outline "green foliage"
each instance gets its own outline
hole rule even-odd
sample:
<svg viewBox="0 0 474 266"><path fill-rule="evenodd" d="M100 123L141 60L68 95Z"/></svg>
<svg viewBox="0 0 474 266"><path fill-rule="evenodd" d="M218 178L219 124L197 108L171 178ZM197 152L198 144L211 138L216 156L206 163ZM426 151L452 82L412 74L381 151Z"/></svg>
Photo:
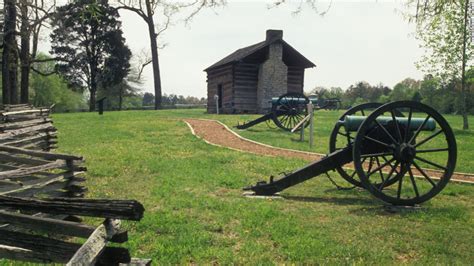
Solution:
<svg viewBox="0 0 474 266"><path fill-rule="evenodd" d="M118 19L119 15L117 10L109 5L107 1L85 0L78 0L57 8L52 24L54 29L51 35L52 53L61 59L57 63L57 69L71 85L88 88L90 95L90 108L94 110L96 93L99 88L106 89L121 83L129 72L131 52L125 44L125 40L122 35L121 24Z"/></svg>
<svg viewBox="0 0 474 266"><path fill-rule="evenodd" d="M199 98L192 96L188 96L178 95L172 94L168 95L165 93L162 97L162 104L165 105L171 106L177 104L206 104L207 102L206 98Z"/></svg>
<svg viewBox="0 0 474 266"><path fill-rule="evenodd" d="M30 80L30 102L35 106L50 106L55 103L55 111L61 112L67 110L77 110L86 108L87 104L82 92L74 91L69 88L67 83L60 75L56 74L47 75L47 76L32 72ZM34 69L42 73L53 73L54 69L54 61L42 63L34 63ZM48 56L40 54L36 57L39 59L48 59Z"/></svg>
<svg viewBox="0 0 474 266"><path fill-rule="evenodd" d="M318 94L322 94L324 99L328 95L332 97L341 99L343 107L355 106L356 105L367 102L380 102L384 102L388 101L387 98L390 93L390 88L382 84L380 84L373 86L368 83L364 81L362 81L350 86L345 92L338 88L332 88L329 90L322 88L316 88L314 91Z"/></svg>
<svg viewBox="0 0 474 266"><path fill-rule="evenodd" d="M154 96L152 93L146 92L145 94L144 92L143 99L143 106L153 106L154 104L155 97Z"/></svg>
<svg viewBox="0 0 474 266"><path fill-rule="evenodd" d="M465 25L464 20L464 7L467 0L455 0L451 1L445 1L442 6L438 7L436 13L428 13L418 17L417 24L417 37L421 42L421 46L426 52L417 65L421 69L428 73L440 78L444 83L448 83L453 80L460 80L461 76L463 59L463 49L464 41L466 41L467 66L472 65L473 61L474 49L473 43L469 37L464 40L464 30L470 32L469 28L469 24ZM429 1L426 8L436 8L437 3Z"/></svg>
<svg viewBox="0 0 474 266"><path fill-rule="evenodd" d="M408 78L404 80L395 85L393 89L390 94L390 101L394 101L411 100L414 98L415 94L419 89L419 82L413 79L409 78Z"/></svg>
<svg viewBox="0 0 474 266"><path fill-rule="evenodd" d="M76 92L69 89L67 84L60 76L55 74L46 77L38 74L32 74L30 81L30 102L35 106L50 106L55 103L54 110L60 112L67 110L77 110L87 108L87 104L82 93Z"/></svg>
<svg viewBox="0 0 474 266"><path fill-rule="evenodd" d="M460 113L462 108L462 99L461 95L458 91L460 87L460 81L453 81L449 83L443 83L441 79L432 75L426 75L423 80L415 80L411 78L406 78L395 85L393 89L381 84L374 86L366 82L362 81L350 86L347 90L343 91L338 88L333 88L329 89L322 87L317 87L309 93L314 94L321 98L329 98L333 97L341 99L343 108L346 108L369 102L373 102L386 103L392 101L396 101L409 100L421 102L433 107L440 112L445 114ZM474 114L474 67L466 73L467 85L467 108L469 114Z"/></svg>
<svg viewBox="0 0 474 266"><path fill-rule="evenodd" d="M420 5L420 0L417 0L416 5L417 37L421 42L421 47L424 48L426 53L418 63L418 67L426 72L434 75L442 80L444 84L453 84L460 85L460 87L454 86L457 97L455 102L456 108L464 118L464 129L469 129L467 115L469 109L468 97L470 93L466 88L466 77L465 72L473 63L474 47L471 36L471 0L442 0L432 1L424 0L422 5ZM408 0L409 5L415 4L415 0Z"/></svg>

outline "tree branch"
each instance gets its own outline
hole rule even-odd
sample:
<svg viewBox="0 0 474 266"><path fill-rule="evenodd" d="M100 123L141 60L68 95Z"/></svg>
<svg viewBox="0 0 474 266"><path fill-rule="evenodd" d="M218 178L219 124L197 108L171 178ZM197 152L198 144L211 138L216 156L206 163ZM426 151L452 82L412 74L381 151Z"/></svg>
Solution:
<svg viewBox="0 0 474 266"><path fill-rule="evenodd" d="M143 10L136 8L128 6L127 6L119 1L122 5L115 8L117 11L121 9L124 9L133 12L137 14L141 17L146 21L148 21L148 17L146 15Z"/></svg>
<svg viewBox="0 0 474 266"><path fill-rule="evenodd" d="M69 60L62 58L56 57L54 58L37 59L34 59L30 62L33 63L42 63L46 62L55 61L70 62Z"/></svg>
<svg viewBox="0 0 474 266"><path fill-rule="evenodd" d="M48 73L44 73L36 69L32 66L31 65L31 70L36 73L42 76L49 76L55 74L59 74L57 73L59 72L55 71Z"/></svg>

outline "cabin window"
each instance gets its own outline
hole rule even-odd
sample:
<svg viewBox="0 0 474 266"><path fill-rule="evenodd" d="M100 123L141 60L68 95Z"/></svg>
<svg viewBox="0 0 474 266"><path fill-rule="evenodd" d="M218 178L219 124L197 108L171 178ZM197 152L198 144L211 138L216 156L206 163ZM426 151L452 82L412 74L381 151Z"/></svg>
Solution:
<svg viewBox="0 0 474 266"><path fill-rule="evenodd" d="M218 101L218 107L221 108L222 108L222 104L223 92L223 88L222 84L219 84L217 89Z"/></svg>

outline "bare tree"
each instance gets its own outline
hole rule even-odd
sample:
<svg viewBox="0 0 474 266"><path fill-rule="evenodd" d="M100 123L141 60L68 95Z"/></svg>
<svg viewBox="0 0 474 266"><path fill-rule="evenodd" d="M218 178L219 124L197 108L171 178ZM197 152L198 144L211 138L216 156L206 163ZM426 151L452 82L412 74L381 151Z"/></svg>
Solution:
<svg viewBox="0 0 474 266"><path fill-rule="evenodd" d="M158 38L162 33L168 29L171 24L173 16L182 11L186 11L190 12L186 15L185 22L189 22L198 12L204 8L214 7L225 4L225 0L203 0L181 1L151 0L118 0L118 4L117 9L122 9L130 11L141 17L146 24L148 29L153 70L155 98L155 109L161 109L161 104L162 92L160 71L159 56L158 51L159 47L158 42ZM156 18L160 22L155 22Z"/></svg>

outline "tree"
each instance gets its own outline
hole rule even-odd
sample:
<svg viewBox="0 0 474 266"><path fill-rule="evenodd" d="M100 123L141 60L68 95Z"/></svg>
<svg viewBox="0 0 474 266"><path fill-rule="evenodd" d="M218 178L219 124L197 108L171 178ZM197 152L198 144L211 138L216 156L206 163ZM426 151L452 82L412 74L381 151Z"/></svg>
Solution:
<svg viewBox="0 0 474 266"><path fill-rule="evenodd" d="M17 15L16 4L16 0L4 0L4 8L5 12L4 17L5 21L4 26L4 37L2 57L2 95L4 104L16 104L18 101L18 46L16 39Z"/></svg>
<svg viewBox="0 0 474 266"><path fill-rule="evenodd" d="M425 75L425 76L421 82L420 87L420 93L422 98L422 102L430 106L434 107L436 94L438 90L441 86L439 80L431 75Z"/></svg>
<svg viewBox="0 0 474 266"><path fill-rule="evenodd" d="M162 102L162 94L160 68L158 50L158 38L163 32L167 30L171 23L171 18L176 14L182 10L191 8L191 12L187 15L186 20L188 22L202 9L208 7L214 7L224 3L224 0L197 0L189 2L185 2L157 0L118 0L119 5L118 5L117 9L124 9L133 12L142 18L147 26L150 42L150 51L151 49L154 82L155 102L155 109L160 109ZM160 10L165 21L157 24L155 21L155 17L158 13Z"/></svg>
<svg viewBox="0 0 474 266"><path fill-rule="evenodd" d="M454 83L459 85L458 93L460 113L463 115L463 129L468 129L467 104L467 100L466 71L472 63L472 56L474 53L474 49L471 38L469 35L469 14L470 0L459 0L415 1L413 0L408 2L408 6L416 6L416 14L408 14L409 19L416 22L417 26L417 38L422 41L422 47L427 51L425 55L418 64L418 67L424 71L440 78L443 84Z"/></svg>
<svg viewBox="0 0 474 266"><path fill-rule="evenodd" d="M154 105L154 99L155 99L153 94L148 92L146 92L143 96L143 101L142 105L145 106L149 106Z"/></svg>
<svg viewBox="0 0 474 266"><path fill-rule="evenodd" d="M30 79L30 91L31 103L35 106L50 106L55 103L54 111L78 110L87 107L87 102L82 93L72 91L68 86L67 82L57 74L52 74L47 76L33 72ZM55 64L54 60L42 63L33 63L35 69L42 73L54 73ZM39 53L37 58L44 61L51 58Z"/></svg>
<svg viewBox="0 0 474 266"><path fill-rule="evenodd" d="M420 82L411 78L407 78L402 81L396 84L390 94L390 100L393 101L412 100L415 95L417 91L419 91L420 86Z"/></svg>
<svg viewBox="0 0 474 266"><path fill-rule="evenodd" d="M30 71L32 70L39 74L46 75L50 75L55 72L47 73L40 73L38 69L32 68L32 64L35 62L38 48L39 36L44 23L50 18L56 5L55 6L55 1L29 0L19 0L20 20L20 32L19 32L21 43L19 57L21 66L20 68L21 72L20 89L20 103L29 103L29 87ZM53 60L55 59L49 58L46 60Z"/></svg>
<svg viewBox="0 0 474 266"><path fill-rule="evenodd" d="M125 40L122 35L121 24L118 20L119 16L117 10L111 7L106 0L78 0L58 8L52 22L53 30L51 35L52 49L51 53L58 57L57 69L72 86L77 86L88 89L89 95L89 111L95 111L96 95L99 87L106 88L120 83L128 73L129 63L131 52L125 44Z"/></svg>

